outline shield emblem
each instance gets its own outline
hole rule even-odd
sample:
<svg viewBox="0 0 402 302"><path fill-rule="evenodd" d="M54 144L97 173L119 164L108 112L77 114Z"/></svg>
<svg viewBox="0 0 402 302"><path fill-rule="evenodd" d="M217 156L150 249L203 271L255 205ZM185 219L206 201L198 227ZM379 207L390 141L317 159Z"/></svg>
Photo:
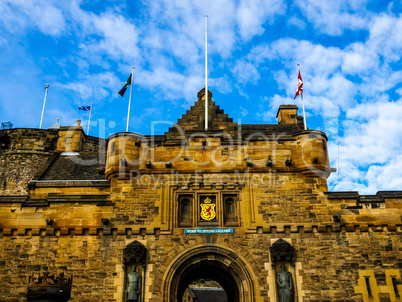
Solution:
<svg viewBox="0 0 402 302"><path fill-rule="evenodd" d="M201 212L200 215L202 219L207 220L211 220L215 218L216 217L215 206L217 206L213 203L211 203L211 199L210 198L206 198L204 202L204 204L200 204L201 208Z"/></svg>

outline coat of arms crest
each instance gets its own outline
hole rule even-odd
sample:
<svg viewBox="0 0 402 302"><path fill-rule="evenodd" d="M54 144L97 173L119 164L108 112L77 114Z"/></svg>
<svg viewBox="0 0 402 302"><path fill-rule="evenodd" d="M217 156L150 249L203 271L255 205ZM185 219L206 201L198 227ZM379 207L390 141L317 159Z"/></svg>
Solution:
<svg viewBox="0 0 402 302"><path fill-rule="evenodd" d="M201 208L201 211L200 215L202 219L207 220L211 220L215 218L216 216L215 208L216 204L212 203L212 200L208 197L204 200L204 204L200 204Z"/></svg>

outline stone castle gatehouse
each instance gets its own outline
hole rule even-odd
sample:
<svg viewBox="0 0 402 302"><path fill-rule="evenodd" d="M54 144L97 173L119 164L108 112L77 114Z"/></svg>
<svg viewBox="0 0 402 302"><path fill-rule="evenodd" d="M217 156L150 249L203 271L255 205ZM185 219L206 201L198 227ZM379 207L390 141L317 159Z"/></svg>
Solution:
<svg viewBox="0 0 402 302"><path fill-rule="evenodd" d="M55 129L13 129L0 131L0 301L35 301L34 289L27 295L27 287L45 273L72 276L71 295L68 301L80 302L99 301L116 302L139 301L154 302L201 301L192 285L208 279L224 299L235 302L315 301L401 301L402 287L402 252L401 237L402 191L381 191L374 195L361 195L357 192L328 192L326 179L330 174L326 135L320 131L304 129L302 120L295 105L280 105L277 115L278 124L241 125L236 123L210 99L208 130L204 130L204 89L198 93L198 101L163 135L150 136L134 133L116 133L105 139L85 135L80 125ZM49 293L54 285L45 275L37 295Z"/></svg>

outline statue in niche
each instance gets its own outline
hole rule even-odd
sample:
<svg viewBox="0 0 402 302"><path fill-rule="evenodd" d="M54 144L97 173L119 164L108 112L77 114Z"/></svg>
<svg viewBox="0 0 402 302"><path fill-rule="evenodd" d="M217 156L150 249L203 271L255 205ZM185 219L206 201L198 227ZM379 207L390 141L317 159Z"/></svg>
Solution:
<svg viewBox="0 0 402 302"><path fill-rule="evenodd" d="M289 302L293 301L293 287L292 276L290 272L286 271L285 265L281 264L281 271L277 273L277 277L278 293L279 302Z"/></svg>
<svg viewBox="0 0 402 302"><path fill-rule="evenodd" d="M136 265L133 265L132 270L132 272L128 273L127 276L126 297L126 301L129 302L140 302L141 300L141 284L142 286L141 274L136 271Z"/></svg>

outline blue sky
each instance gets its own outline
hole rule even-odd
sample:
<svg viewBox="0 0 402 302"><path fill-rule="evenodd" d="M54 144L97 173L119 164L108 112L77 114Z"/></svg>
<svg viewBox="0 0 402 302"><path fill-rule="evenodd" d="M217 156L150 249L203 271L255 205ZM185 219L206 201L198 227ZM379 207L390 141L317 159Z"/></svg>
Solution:
<svg viewBox="0 0 402 302"><path fill-rule="evenodd" d="M243 124L264 123L276 123L275 115L280 104L297 104L301 109L300 98L293 99L297 84L297 62L301 65L308 128L325 130L329 137L329 147L332 166L339 169L329 177L329 190L356 190L363 194L374 194L379 190L402 190L402 60L402 1L326 0L296 0L292 1L270 0L214 0L192 1L168 0L140 1L117 0L101 1L2 0L0 6L0 122L12 122L15 127L39 127L46 82L50 84L42 128L47 128L59 118L62 125L73 125L78 118L87 124L88 114L78 110L78 106L93 104L90 135L106 137L113 133L125 131L127 115L128 93L123 99L117 94L134 66L134 79L130 131L150 134L153 121L166 121L156 126L156 133L167 131L170 123L175 122L197 99L196 94L204 85L204 14L208 14L209 89L213 92L213 100L235 120Z"/></svg>

